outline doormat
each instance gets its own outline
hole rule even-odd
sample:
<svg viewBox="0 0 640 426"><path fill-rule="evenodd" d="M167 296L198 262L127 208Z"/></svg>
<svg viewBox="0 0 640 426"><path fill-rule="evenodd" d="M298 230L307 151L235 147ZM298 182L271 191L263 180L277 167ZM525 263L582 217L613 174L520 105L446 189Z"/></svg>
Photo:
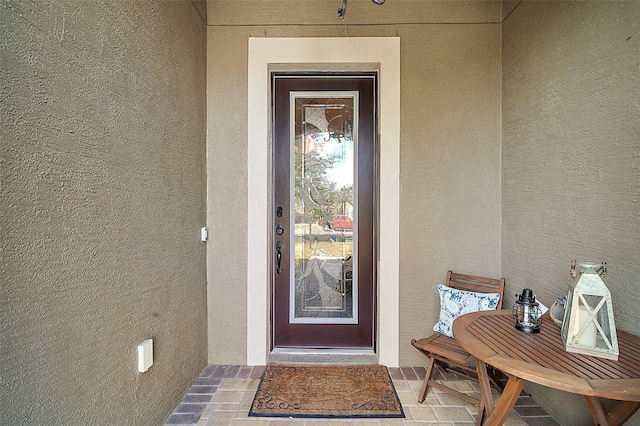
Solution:
<svg viewBox="0 0 640 426"><path fill-rule="evenodd" d="M404 418L404 412L386 367L378 365L342 366L325 365L321 366L302 366L268 365L263 375L249 412L249 416L264 417L348 418Z"/></svg>

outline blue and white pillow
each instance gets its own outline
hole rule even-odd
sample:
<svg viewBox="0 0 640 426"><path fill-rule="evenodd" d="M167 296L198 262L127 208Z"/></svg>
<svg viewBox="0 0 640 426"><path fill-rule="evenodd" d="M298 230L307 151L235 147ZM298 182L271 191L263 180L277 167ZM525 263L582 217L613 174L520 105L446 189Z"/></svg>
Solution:
<svg viewBox="0 0 640 426"><path fill-rule="evenodd" d="M441 284L437 286L440 296L440 317L438 322L433 329L435 331L453 338L452 327L453 321L459 316L465 314L478 311L493 310L497 308L500 296L499 293L479 293L455 289Z"/></svg>

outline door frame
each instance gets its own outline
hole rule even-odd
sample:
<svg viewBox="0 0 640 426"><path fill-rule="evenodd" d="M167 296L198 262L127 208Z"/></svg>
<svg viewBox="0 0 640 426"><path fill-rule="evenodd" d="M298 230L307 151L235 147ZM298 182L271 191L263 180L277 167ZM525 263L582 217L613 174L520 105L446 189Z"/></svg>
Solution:
<svg viewBox="0 0 640 426"><path fill-rule="evenodd" d="M270 70L276 69L288 71L379 71L379 96L378 115L379 165L378 260L376 323L377 356L380 363L392 367L399 364L399 203L400 71L400 41L398 37L378 38L249 38L248 79L247 220L247 365L265 365L270 345L270 304L269 291L271 223L270 218L272 189L270 185L270 119L269 100Z"/></svg>

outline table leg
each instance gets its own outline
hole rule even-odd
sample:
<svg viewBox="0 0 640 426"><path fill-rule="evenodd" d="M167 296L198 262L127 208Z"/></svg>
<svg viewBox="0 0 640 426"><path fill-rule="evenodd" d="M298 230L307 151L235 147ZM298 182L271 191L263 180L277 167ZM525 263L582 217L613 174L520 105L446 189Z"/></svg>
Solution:
<svg viewBox="0 0 640 426"><path fill-rule="evenodd" d="M494 402L491 394L491 390L488 373L487 372L486 364L482 361L476 358L476 370L482 394L482 402L481 407L485 407L487 416L490 416L494 409Z"/></svg>
<svg viewBox="0 0 640 426"><path fill-rule="evenodd" d="M588 396L585 395L585 399L591 415L595 426L608 426L609 424L599 401L596 397Z"/></svg>
<svg viewBox="0 0 640 426"><path fill-rule="evenodd" d="M514 376L508 375L509 379L497 404L494 410L485 423L485 426L501 426L512 411L523 388L526 381L524 379Z"/></svg>
<svg viewBox="0 0 640 426"><path fill-rule="evenodd" d="M640 409L640 401L618 401L612 411L607 415L607 419L610 426L618 426L623 424L630 418Z"/></svg>
<svg viewBox="0 0 640 426"><path fill-rule="evenodd" d="M604 413L602 407L598 398L590 396L584 396L593 420L595 426L618 426L624 424L640 407L640 401L618 401L611 411L606 416Z"/></svg>

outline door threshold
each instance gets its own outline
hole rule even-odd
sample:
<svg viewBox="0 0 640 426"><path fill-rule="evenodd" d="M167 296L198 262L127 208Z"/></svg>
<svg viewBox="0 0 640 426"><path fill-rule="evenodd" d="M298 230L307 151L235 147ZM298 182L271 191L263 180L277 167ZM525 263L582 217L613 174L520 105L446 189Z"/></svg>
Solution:
<svg viewBox="0 0 640 426"><path fill-rule="evenodd" d="M378 365L378 358L374 351L370 349L338 349L294 348L275 348L267 357L267 363L288 364L303 364L326 365Z"/></svg>

